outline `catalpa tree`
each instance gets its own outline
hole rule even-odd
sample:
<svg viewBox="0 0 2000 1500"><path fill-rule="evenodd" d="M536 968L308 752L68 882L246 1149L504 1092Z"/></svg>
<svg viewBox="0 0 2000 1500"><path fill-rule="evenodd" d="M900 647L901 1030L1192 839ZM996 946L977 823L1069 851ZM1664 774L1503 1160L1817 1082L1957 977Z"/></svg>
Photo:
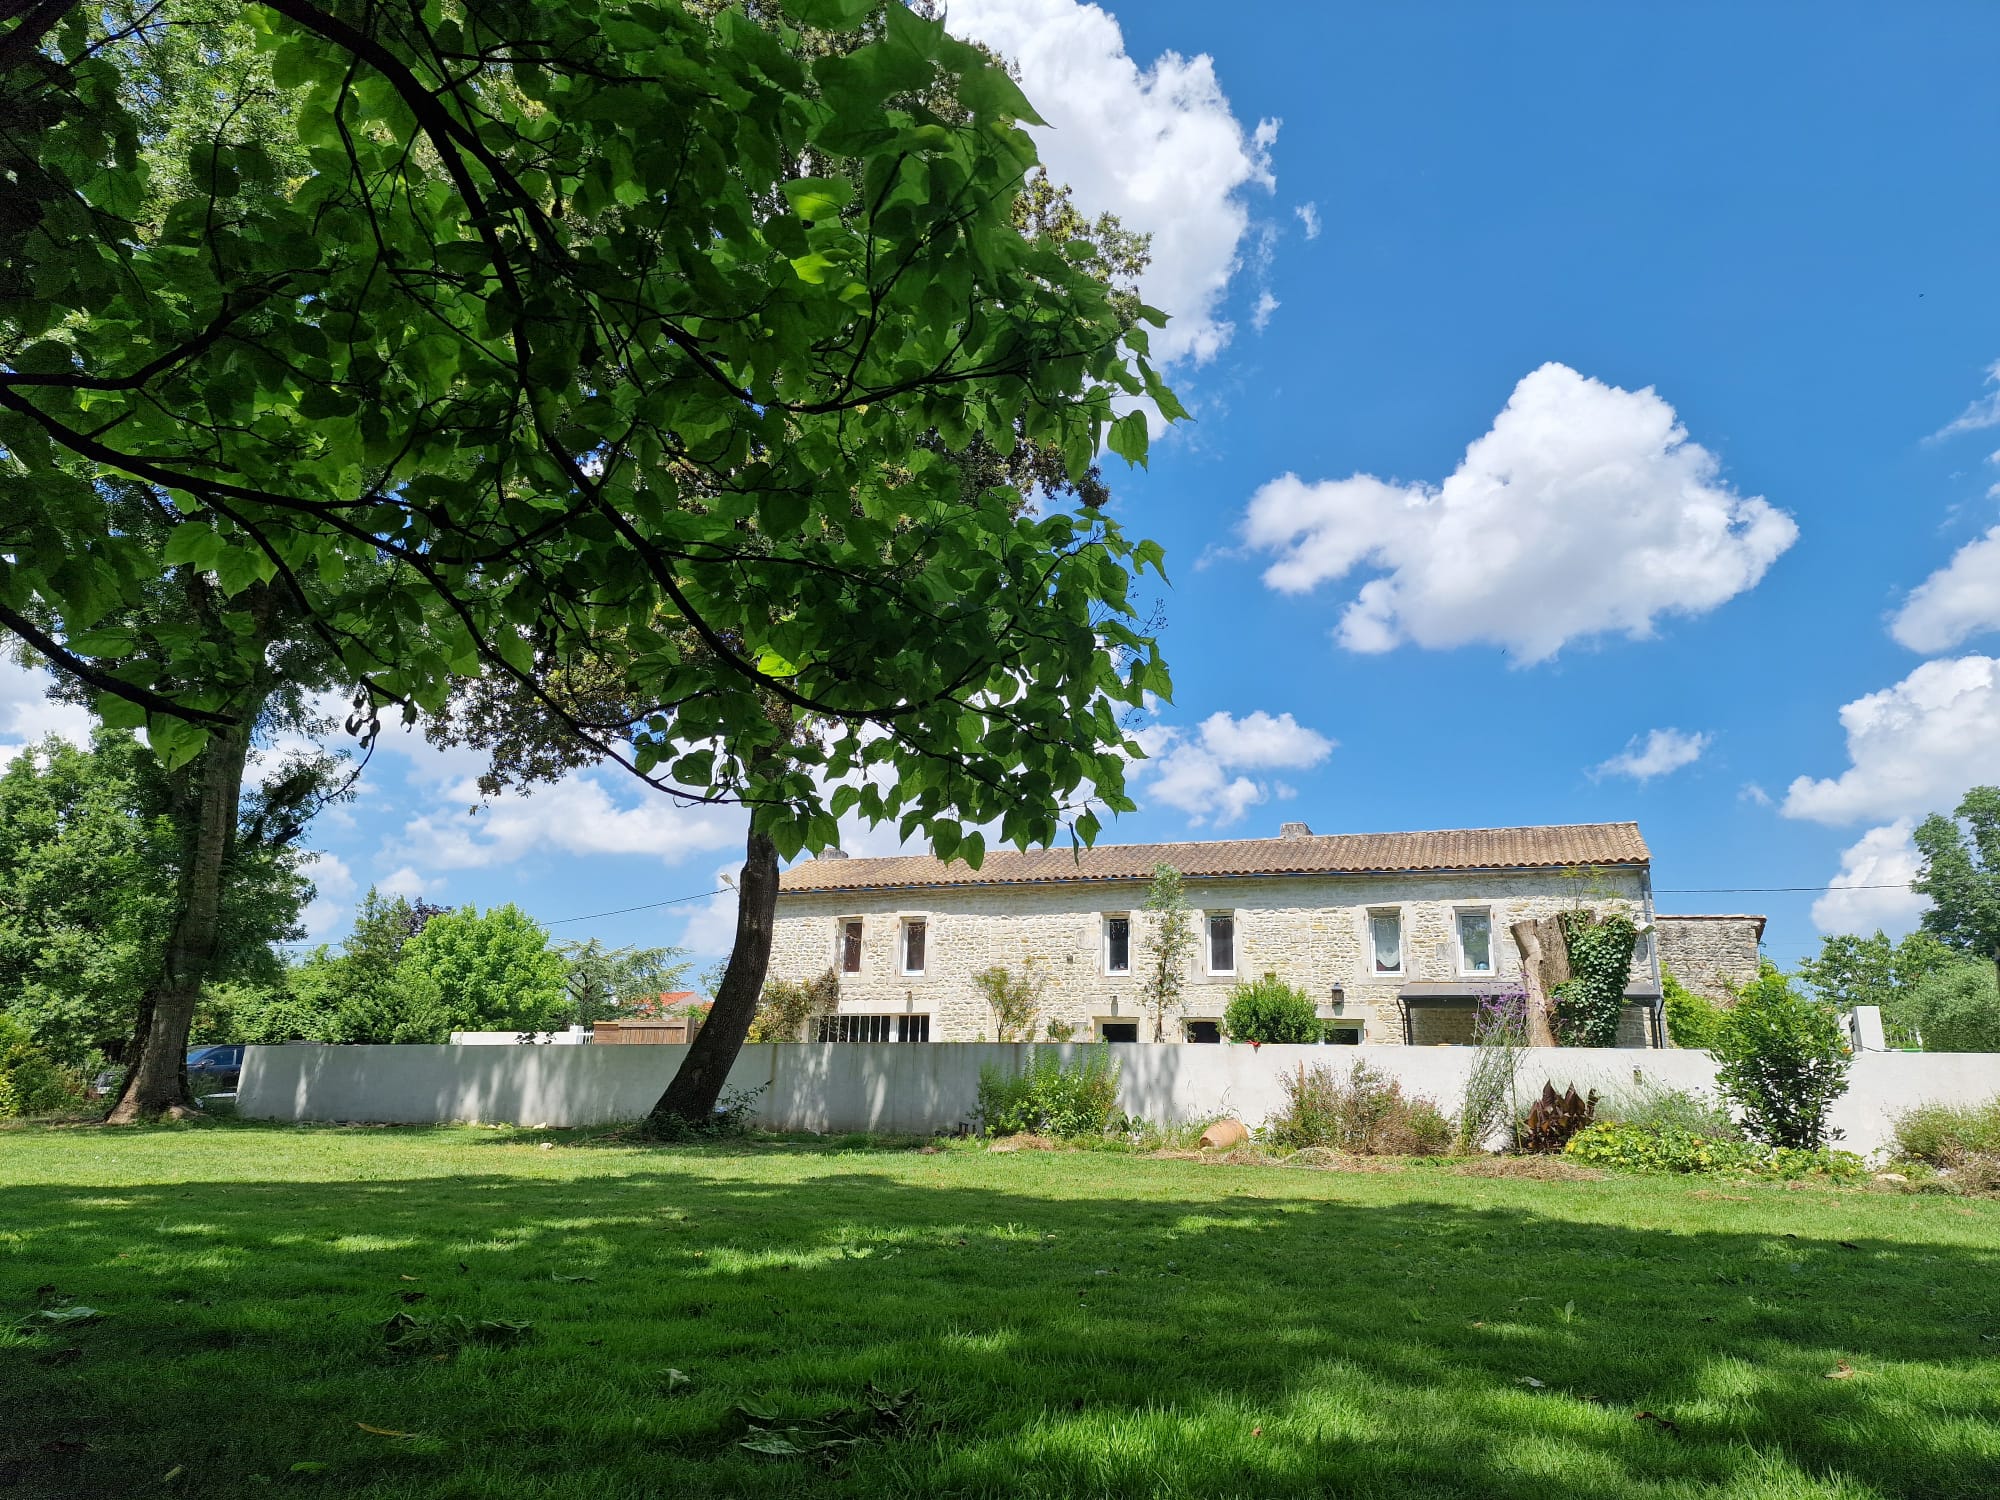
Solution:
<svg viewBox="0 0 2000 1500"><path fill-rule="evenodd" d="M961 454L1035 444L1081 475L1101 448L1143 461L1145 417L1113 411L1120 396L1182 414L1092 260L1094 248L1016 222L1036 117L1004 69L895 0L795 0L754 13L587 0L473 5L192 1L136 12L42 1L0 9L0 173L0 623L91 689L106 720L143 725L163 758L185 763L243 732L249 689L265 681L273 645L262 631L154 632L141 652L119 624L150 580L184 569L223 595L282 599L287 630L312 638L359 688L361 715L434 712L466 678L497 675L579 742L677 797L747 804L752 818L737 949L674 1112L706 1113L761 988L779 860L830 844L849 810L976 863L987 822L1017 845L1096 835L1081 795L1124 809L1119 708L1171 685L1129 590L1161 557L1089 502L1036 514L1006 482L969 488ZM283 149L222 99L208 134L167 162L143 123L162 27L216 46L248 33L265 56ZM178 1060L204 965L193 942L144 1044L161 1059L129 1104L150 1111L180 1099ZM108 523L107 496L135 485L157 497L170 524L130 533ZM240 756L221 756L207 826L240 794ZM867 38L833 52L803 47L792 22ZM582 658L616 677L583 697L563 686Z"/></svg>

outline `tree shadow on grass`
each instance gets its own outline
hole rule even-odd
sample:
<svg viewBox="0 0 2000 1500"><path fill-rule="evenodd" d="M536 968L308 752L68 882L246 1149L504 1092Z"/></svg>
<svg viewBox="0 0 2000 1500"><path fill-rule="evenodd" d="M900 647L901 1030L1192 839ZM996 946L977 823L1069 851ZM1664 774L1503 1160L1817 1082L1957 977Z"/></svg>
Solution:
<svg viewBox="0 0 2000 1500"><path fill-rule="evenodd" d="M486 1175L341 1183L248 1182L0 1189L0 1323L69 1297L105 1317L1 1348L0 1496L154 1492L170 1468L204 1493L436 1496L814 1495L1098 1495L1695 1496L1993 1496L2000 1483L2000 1255L1994 1247L1780 1228L1817 1221L1775 1192L1754 1201L1738 1231L1665 1232L1548 1216L1516 1203L1331 1201L1289 1174L1251 1174L1238 1194L1176 1198L1091 1196L1090 1159L980 1168L988 1185L966 1186L963 1164L897 1159L894 1174L808 1161L804 1180L757 1181L742 1164L682 1155L617 1176ZM791 1418L856 1404L870 1385L919 1398L916 1435L841 1451L836 1462L771 1459L742 1450L739 1401ZM384 1347L383 1320L410 1317L529 1320L531 1341L401 1357Z"/></svg>

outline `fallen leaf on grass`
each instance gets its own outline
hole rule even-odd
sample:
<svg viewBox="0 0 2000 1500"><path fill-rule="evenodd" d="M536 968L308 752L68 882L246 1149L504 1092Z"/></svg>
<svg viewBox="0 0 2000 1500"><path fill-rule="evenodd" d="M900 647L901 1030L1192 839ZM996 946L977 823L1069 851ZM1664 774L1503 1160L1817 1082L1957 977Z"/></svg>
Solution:
<svg viewBox="0 0 2000 1500"><path fill-rule="evenodd" d="M79 1455L91 1451L90 1443L80 1440L56 1439L40 1444L41 1452L54 1455Z"/></svg>
<svg viewBox="0 0 2000 1500"><path fill-rule="evenodd" d="M1634 1421L1653 1423L1663 1431L1676 1436L1680 1434L1681 1428L1679 1424L1671 1419L1660 1416L1650 1411L1642 1410L1634 1414Z"/></svg>
<svg viewBox="0 0 2000 1500"><path fill-rule="evenodd" d="M410 1282L415 1282L422 1278L406 1274L399 1274L399 1280Z"/></svg>
<svg viewBox="0 0 2000 1500"><path fill-rule="evenodd" d="M1253 1426L1251 1437L1257 1438L1262 1436L1262 1426Z"/></svg>
<svg viewBox="0 0 2000 1500"><path fill-rule="evenodd" d="M1844 1240L1837 1242L1840 1248L1859 1251L1862 1247L1856 1243L1849 1241Z"/></svg>
<svg viewBox="0 0 2000 1500"><path fill-rule="evenodd" d="M1535 1389L1541 1389L1546 1388L1546 1383L1538 1378L1524 1375L1516 1378L1516 1383L1520 1383Z"/></svg>
<svg viewBox="0 0 2000 1500"><path fill-rule="evenodd" d="M182 1465L176 1465L162 1477L162 1483L170 1483L182 1475L186 1468Z"/></svg>
<svg viewBox="0 0 2000 1500"><path fill-rule="evenodd" d="M1842 1359L1837 1362L1835 1369L1827 1373L1824 1378L1838 1380L1852 1379L1858 1373L1848 1361Z"/></svg>
<svg viewBox="0 0 2000 1500"><path fill-rule="evenodd" d="M361 1422L356 1422L357 1427L361 1430L372 1434L401 1439L420 1439L423 1435L414 1433L382 1428Z"/></svg>
<svg viewBox="0 0 2000 1500"><path fill-rule="evenodd" d="M290 1465L290 1472L302 1474L317 1474L329 1471L333 1467L329 1462L314 1460L301 1460Z"/></svg>
<svg viewBox="0 0 2000 1500"><path fill-rule="evenodd" d="M937 1431L941 1422L919 1423L920 1402L914 1389L891 1393L868 1384L863 1406L841 1409L779 1425L781 1420L747 1405L739 1405L735 1411L744 1424L746 1435L738 1441L739 1448L777 1458L810 1457L832 1463L867 1441L919 1437Z"/></svg>
<svg viewBox="0 0 2000 1500"><path fill-rule="evenodd" d="M559 1283L595 1283L596 1278L588 1275L576 1275L552 1274L552 1280Z"/></svg>
<svg viewBox="0 0 2000 1500"><path fill-rule="evenodd" d="M61 1324L79 1324L99 1318L104 1315L98 1309L79 1305L66 1307L44 1309L38 1314L41 1318L49 1322Z"/></svg>

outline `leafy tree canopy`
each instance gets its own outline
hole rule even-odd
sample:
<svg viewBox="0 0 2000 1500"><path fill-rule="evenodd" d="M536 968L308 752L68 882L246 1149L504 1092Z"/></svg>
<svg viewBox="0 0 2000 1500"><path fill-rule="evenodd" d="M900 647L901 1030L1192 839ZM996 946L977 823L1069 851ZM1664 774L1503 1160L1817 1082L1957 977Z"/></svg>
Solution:
<svg viewBox="0 0 2000 1500"><path fill-rule="evenodd" d="M375 702L432 709L482 667L530 687L566 642L614 639L628 719L596 725L553 694L544 706L605 754L694 797L750 800L783 855L826 844L850 807L977 860L987 819L1013 842L1053 840L1067 798L1089 784L1120 809L1125 741L1114 712L1169 683L1129 598L1134 574L1161 559L1091 504L1028 515L1004 485L968 497L953 451L1048 443L1080 475L1100 448L1143 459L1146 418L1113 413L1121 394L1181 414L1083 243L1017 225L1035 115L1005 71L901 4L792 0L789 19L872 36L852 51L807 59L782 21L600 0L415 8L267 0L235 7L167 5L158 24L251 28L289 133L276 142L220 118L159 196L140 111L154 22L108 39L117 11L39 3L0 42L5 88L22 112L4 164L25 187L0 246L0 438L7 503L0 619L95 687L108 717L145 721L168 760L189 756L261 657L255 645L182 638L143 660L95 633L161 565L196 567L225 594L277 588ZM171 504L176 522L159 545L104 524L110 480L146 486ZM765 712L770 699L815 716L820 738L801 748Z"/></svg>
<svg viewBox="0 0 2000 1500"><path fill-rule="evenodd" d="M53 737L16 755L0 774L0 1005L59 1060L75 1067L97 1049L115 1054L132 1035L141 995L158 979L165 933L172 917L184 846L171 817L174 789L156 757L127 730L102 730L87 751ZM298 915L314 891L283 817L273 817L266 800L255 795L245 804L220 905L218 975L222 979L271 980L280 967L270 945L298 935Z"/></svg>
<svg viewBox="0 0 2000 1500"><path fill-rule="evenodd" d="M1968 790L1952 817L1932 813L1912 834L1921 858L1920 871L1910 888L1930 898L1931 906L1922 916L1922 929L1956 951L2000 964L2000 787L1982 786Z"/></svg>
<svg viewBox="0 0 2000 1500"><path fill-rule="evenodd" d="M546 931L510 902L482 912L468 906L433 917L400 953L397 978L409 991L436 1006L447 1030L551 1030L565 1024L569 1010L566 960L550 943Z"/></svg>

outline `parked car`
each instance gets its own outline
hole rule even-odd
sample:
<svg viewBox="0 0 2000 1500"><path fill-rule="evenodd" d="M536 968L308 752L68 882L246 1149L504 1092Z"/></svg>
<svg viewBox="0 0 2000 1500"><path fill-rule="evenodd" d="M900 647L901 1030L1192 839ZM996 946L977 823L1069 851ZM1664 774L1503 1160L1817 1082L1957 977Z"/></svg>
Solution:
<svg viewBox="0 0 2000 1500"><path fill-rule="evenodd" d="M239 1083L245 1047L236 1044L196 1047L188 1051L186 1064L190 1086L197 1087L205 1084L211 1092L235 1091Z"/></svg>

